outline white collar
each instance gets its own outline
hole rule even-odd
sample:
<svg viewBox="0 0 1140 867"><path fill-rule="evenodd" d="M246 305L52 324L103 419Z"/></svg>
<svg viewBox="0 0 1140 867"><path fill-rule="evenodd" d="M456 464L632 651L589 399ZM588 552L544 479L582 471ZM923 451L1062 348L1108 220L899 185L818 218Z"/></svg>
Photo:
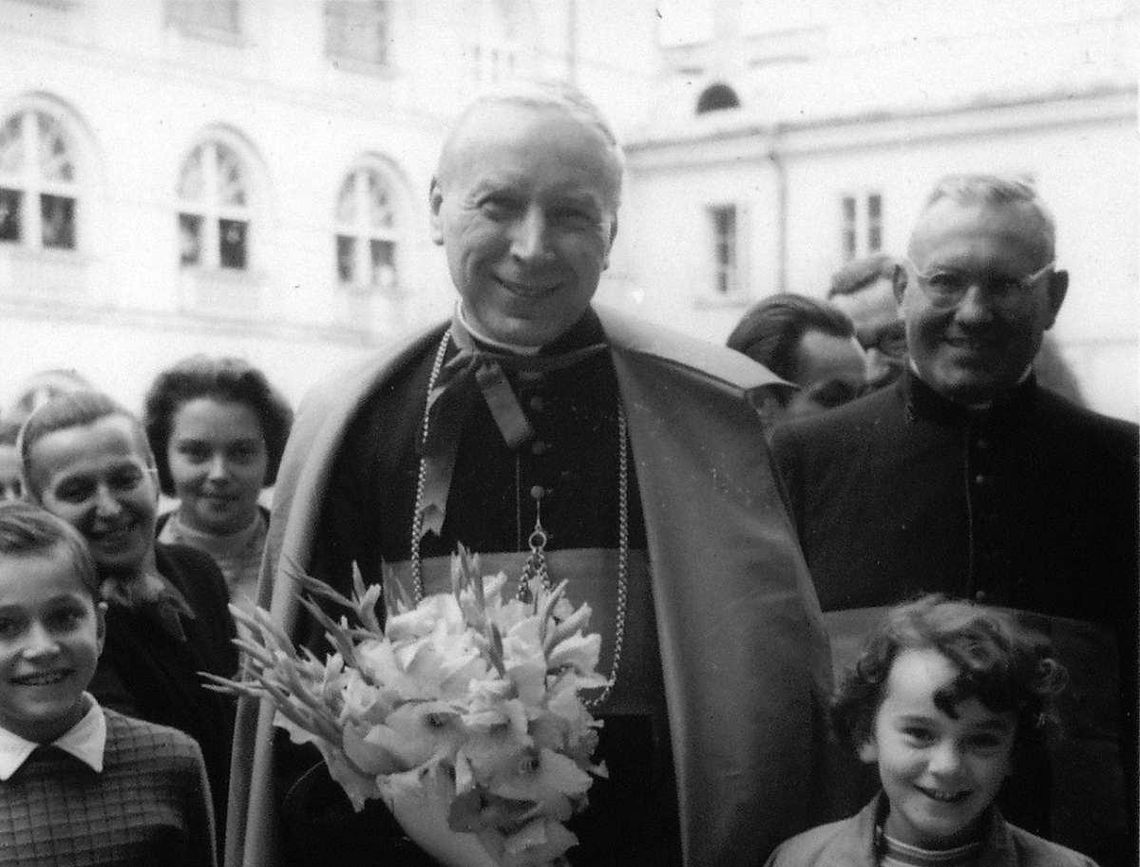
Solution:
<svg viewBox="0 0 1140 867"><path fill-rule="evenodd" d="M993 407L994 401L990 400L979 404L973 404L965 405L967 409L974 410L985 410ZM1015 387L1022 385L1029 378L1034 370L1032 362L1024 371L1019 378ZM909 360L909 367L914 376L925 382L919 371L917 365L912 356Z"/></svg>
<svg viewBox="0 0 1140 867"><path fill-rule="evenodd" d="M540 354L541 347L525 346L505 343L491 338L474 328L466 315L464 307L461 301L457 301L457 315L460 322L476 340L494 349L516 355L531 356Z"/></svg>
<svg viewBox="0 0 1140 867"><path fill-rule="evenodd" d="M78 723L51 744L56 747L74 756L98 773L102 773L107 732L106 719L102 708L90 693L84 692L83 697L88 706L88 710ZM17 771L40 744L25 739L0 726L0 781L7 781Z"/></svg>

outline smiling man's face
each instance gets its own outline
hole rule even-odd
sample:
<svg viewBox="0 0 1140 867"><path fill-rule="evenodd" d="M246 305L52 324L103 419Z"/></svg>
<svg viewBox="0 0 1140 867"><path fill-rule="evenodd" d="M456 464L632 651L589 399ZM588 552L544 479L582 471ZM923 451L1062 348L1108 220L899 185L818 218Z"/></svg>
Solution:
<svg viewBox="0 0 1140 867"><path fill-rule="evenodd" d="M910 243L910 272L900 301L910 354L923 381L946 398L965 405L985 404L1019 383L1037 353L1045 332L1053 325L1066 293L1067 273L1044 268L1054 255L1040 218L1028 207L1016 205L961 204L944 198L927 209L918 222ZM951 278L969 284L968 294L952 307L941 307L933 303L925 286ZM990 287L1014 281L1029 281L1023 290L998 296Z"/></svg>
<svg viewBox="0 0 1140 867"><path fill-rule="evenodd" d="M447 150L430 191L432 239L445 248L451 276L461 296L467 318L476 330L495 341L525 346L542 346L557 338L579 320L587 308L606 266L617 224L616 215L621 167L601 132L556 107L535 107L505 103L482 106L469 115Z"/></svg>

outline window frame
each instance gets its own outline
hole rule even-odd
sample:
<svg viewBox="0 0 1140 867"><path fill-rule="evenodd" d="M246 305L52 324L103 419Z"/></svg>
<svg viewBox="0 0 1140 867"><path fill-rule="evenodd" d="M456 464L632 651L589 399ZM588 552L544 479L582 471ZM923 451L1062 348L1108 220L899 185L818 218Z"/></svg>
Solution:
<svg viewBox="0 0 1140 867"><path fill-rule="evenodd" d="M337 68L366 73L385 74L394 72L396 4L393 0L369 0L363 3L356 0L324 0L322 5L323 45L324 54ZM375 38L374 43L378 56L371 57L351 50L353 46L349 31L354 27L359 27L361 21L383 23L383 35Z"/></svg>
<svg viewBox="0 0 1140 867"><path fill-rule="evenodd" d="M840 247L842 261L847 262L883 251L885 243L884 218L885 210L884 206L885 196L880 188L841 192L839 201Z"/></svg>
<svg viewBox="0 0 1140 867"><path fill-rule="evenodd" d="M18 119L18 134L23 154L21 166L13 173L0 172L0 189L17 195L19 200L18 237L0 240L0 248L32 255L75 256L90 248L87 213L91 200L90 179L86 177L88 170L84 137L68 110L37 99L18 102L0 117L0 129L6 128L13 119ZM44 176L41 170L42 135L41 118L46 119L63 142L72 177L65 181ZM45 205L49 199L69 204L70 217L67 223L67 233L72 242L62 245L49 242L45 236Z"/></svg>
<svg viewBox="0 0 1140 867"><path fill-rule="evenodd" d="M742 291L740 244L740 207L735 203L719 203L707 206L706 212L709 218L712 243L712 283L710 295L716 298L732 298L740 295Z"/></svg>
<svg viewBox="0 0 1140 867"><path fill-rule="evenodd" d="M256 238L257 210L256 180L249 156L232 141L214 131L198 138L180 162L175 187L175 210L180 248L178 268L183 271L222 272L235 274L250 273L254 267L254 242ZM235 205L219 201L218 192L220 148L232 154L241 172L242 193L245 199L243 204ZM223 223L236 223L244 226L243 263L237 267L225 263ZM199 200L186 199L180 191L190 162L201 151L201 163L203 198ZM199 221L199 259L194 262L185 262L182 250L182 231L186 216Z"/></svg>
<svg viewBox="0 0 1140 867"><path fill-rule="evenodd" d="M234 45L242 44L244 36L244 13L242 0L164 0L163 11L163 18L165 26L185 35L204 40ZM190 11L223 7L229 9L231 13L229 22L220 26L207 19L209 17Z"/></svg>
<svg viewBox="0 0 1140 867"><path fill-rule="evenodd" d="M332 248L332 269L335 283L341 291L359 295L382 295L397 296L403 293L402 268L405 246L404 230L407 218L403 188L395 174L383 160L373 155L356 161L341 175L332 204L331 238ZM386 195L386 210L391 216L390 226L373 226L369 219L371 203L367 181L368 177L375 177L378 186ZM390 281L371 279L376 268L371 252L375 243L391 245L390 266L393 277ZM340 249L342 239L352 241L354 246L352 278L345 280L342 275ZM350 182L355 216L351 221L340 220L341 203ZM369 280L358 279L362 271L369 274Z"/></svg>

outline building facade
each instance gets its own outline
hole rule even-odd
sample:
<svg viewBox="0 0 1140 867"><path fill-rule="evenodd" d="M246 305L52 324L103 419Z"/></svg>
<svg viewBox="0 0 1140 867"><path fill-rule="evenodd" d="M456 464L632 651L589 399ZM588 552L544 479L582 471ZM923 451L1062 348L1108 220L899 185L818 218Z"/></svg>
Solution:
<svg viewBox="0 0 1140 867"><path fill-rule="evenodd" d="M557 77L574 80L602 106L627 144L628 164L620 231L599 299L720 342L749 304L777 290L824 295L831 272L849 258L876 250L900 253L924 192L943 172L991 169L1031 177L1057 213L1059 264L1070 271L1073 285L1055 332L1093 407L1128 418L1138 417L1136 100L1137 0L958 0L800 0L131 0L0 0L0 408L29 374L47 368L74 368L133 407L158 369L193 352L245 355L295 400L321 376L449 310L454 297L442 254L428 241L427 195L440 143L457 111L482 87L512 78Z"/></svg>
<svg viewBox="0 0 1140 867"><path fill-rule="evenodd" d="M903 255L909 231L926 192L946 172L985 171L1014 174L1033 181L1056 214L1059 266L1071 272L1071 290L1054 331L1091 407L1135 421L1140 415L1138 368L1137 240L1138 236L1136 38L1140 25L1135 2L1011 2L1000 7L978 2L891 4L868 0L841 4L823 0L781 5L757 0L718 0L705 6L707 17L662 48L665 64L655 105L630 142L625 257L614 264L628 276L627 299L664 323L683 321L708 339L722 341L749 305L776 291L825 296L832 272L852 258L879 251Z"/></svg>
<svg viewBox="0 0 1140 867"><path fill-rule="evenodd" d="M500 0L0 0L0 371L0 408L29 374L47 368L74 369L134 407L159 369L193 352L245 355L295 400L318 378L420 324L447 315L454 296L442 254L427 239L428 189L443 135L460 107L485 86L515 78L575 78L617 117L643 101L649 74L635 61L652 62L652 10L570 0L539 4ZM624 59L614 38L640 33L643 44ZM598 25L603 15L617 30Z"/></svg>

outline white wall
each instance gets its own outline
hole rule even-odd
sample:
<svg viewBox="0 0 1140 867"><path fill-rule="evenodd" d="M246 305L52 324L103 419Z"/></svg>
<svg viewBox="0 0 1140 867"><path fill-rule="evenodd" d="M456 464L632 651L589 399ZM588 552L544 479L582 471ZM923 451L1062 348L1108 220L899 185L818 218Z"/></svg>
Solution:
<svg viewBox="0 0 1140 867"><path fill-rule="evenodd" d="M720 201L735 201L749 208L749 282L752 302L776 290L776 173L765 152L772 145L782 152L787 181L787 291L823 297L833 272L842 264L840 197L861 190L881 193L884 205L884 251L904 255L910 228L925 196L941 174L964 171L1024 172L1033 176L1058 225L1058 264L1071 272L1071 290L1055 329L1064 355L1073 366L1091 406L1103 412L1131 419L1140 419L1140 385L1137 374L1140 309L1137 304L1137 240L1140 235L1136 165L1135 91L1036 103L806 127L773 138L758 132L718 133L705 141L641 143L631 158L631 203L622 229L631 240L624 262L627 279L646 288L646 315L722 342L745 308L710 307L704 300L711 282L706 268L713 257L703 209Z"/></svg>

